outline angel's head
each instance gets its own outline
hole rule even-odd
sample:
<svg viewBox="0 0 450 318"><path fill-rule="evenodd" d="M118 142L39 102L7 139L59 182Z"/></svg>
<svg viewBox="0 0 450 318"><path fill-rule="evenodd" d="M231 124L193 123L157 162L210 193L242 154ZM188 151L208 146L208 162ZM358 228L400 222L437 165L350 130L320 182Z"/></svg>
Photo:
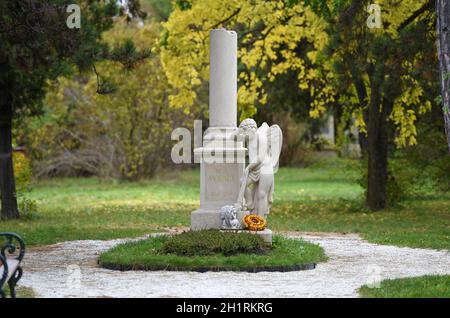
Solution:
<svg viewBox="0 0 450 318"><path fill-rule="evenodd" d="M257 129L257 126L256 121L250 118L246 118L248 119L243 120L240 125L239 128L239 133L245 136L250 136L254 135Z"/></svg>

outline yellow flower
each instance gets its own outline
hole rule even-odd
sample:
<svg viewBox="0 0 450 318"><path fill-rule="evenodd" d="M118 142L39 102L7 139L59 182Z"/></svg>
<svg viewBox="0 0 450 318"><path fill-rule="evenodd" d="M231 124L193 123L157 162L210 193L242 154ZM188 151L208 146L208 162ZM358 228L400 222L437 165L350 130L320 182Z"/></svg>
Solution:
<svg viewBox="0 0 450 318"><path fill-rule="evenodd" d="M265 229L267 224L266 220L260 216L255 214L249 214L251 215L246 215L243 220L246 229L253 231L261 231Z"/></svg>

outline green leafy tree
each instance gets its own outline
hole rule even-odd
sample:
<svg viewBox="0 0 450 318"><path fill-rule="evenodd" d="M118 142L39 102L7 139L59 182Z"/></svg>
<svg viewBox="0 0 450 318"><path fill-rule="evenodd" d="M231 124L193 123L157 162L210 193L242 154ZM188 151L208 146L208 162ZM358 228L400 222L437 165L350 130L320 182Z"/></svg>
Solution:
<svg viewBox="0 0 450 318"><path fill-rule="evenodd" d="M148 56L148 52L137 52L131 42L111 48L100 40L102 33L112 27L114 19L120 15L145 17L137 0L129 0L126 8L118 6L116 2L104 0L94 1L81 0L76 2L81 10L81 27L70 28L67 22L72 12L67 12L68 5L74 4L74 0L11 0L0 2L0 169L1 214L3 218L19 218L12 158L12 130L13 120L19 120L25 116L36 115L42 111L42 104L49 82L61 75L71 74L77 69L82 72L95 69L95 62L107 59L121 61L125 67L131 68L140 60ZM99 77L97 92L106 93L112 89Z"/></svg>
<svg viewBox="0 0 450 318"><path fill-rule="evenodd" d="M371 1L336 1L330 6L320 7L329 24L330 41L325 53L333 60L336 77L336 91L342 96L347 96L352 102L349 106L361 131L367 133L368 176L367 181L367 204L371 210L384 209L388 203L388 150L391 143L402 147L416 144L416 123L418 116L428 112L431 108L432 103L425 91L433 90L434 78L429 76L435 62L435 55L433 17L433 1L404 1L400 3L387 0L378 2L380 11L370 9ZM373 16L379 12L379 17Z"/></svg>

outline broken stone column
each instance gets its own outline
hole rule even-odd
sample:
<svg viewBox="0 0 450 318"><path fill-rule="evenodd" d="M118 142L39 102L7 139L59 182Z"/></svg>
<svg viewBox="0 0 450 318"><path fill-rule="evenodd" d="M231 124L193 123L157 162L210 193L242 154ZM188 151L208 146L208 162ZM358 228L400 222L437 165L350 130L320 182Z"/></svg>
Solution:
<svg viewBox="0 0 450 318"><path fill-rule="evenodd" d="M195 230L215 228L221 229L220 209L225 205L234 205L238 197L240 181L244 171L245 159L245 149L240 142L236 142L234 135L237 129L237 32L221 29L210 31L210 71L209 102L209 127L206 131L203 140L203 146L194 150L194 154L200 160L200 207L191 214L191 228ZM242 213L237 217L242 220Z"/></svg>

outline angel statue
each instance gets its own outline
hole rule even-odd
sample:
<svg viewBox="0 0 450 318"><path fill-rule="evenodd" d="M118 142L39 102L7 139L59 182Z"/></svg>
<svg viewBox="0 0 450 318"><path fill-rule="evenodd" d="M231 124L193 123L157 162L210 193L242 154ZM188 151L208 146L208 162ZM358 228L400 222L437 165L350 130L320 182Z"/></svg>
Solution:
<svg viewBox="0 0 450 318"><path fill-rule="evenodd" d="M267 219L273 201L274 183L274 175L277 171L282 144L282 129L277 125L268 126L265 122L258 128L256 122L252 119L245 119L240 123L238 134L248 140L249 163L245 170L240 185L240 190L237 202L235 205L238 211L247 210L252 214L256 214Z"/></svg>

